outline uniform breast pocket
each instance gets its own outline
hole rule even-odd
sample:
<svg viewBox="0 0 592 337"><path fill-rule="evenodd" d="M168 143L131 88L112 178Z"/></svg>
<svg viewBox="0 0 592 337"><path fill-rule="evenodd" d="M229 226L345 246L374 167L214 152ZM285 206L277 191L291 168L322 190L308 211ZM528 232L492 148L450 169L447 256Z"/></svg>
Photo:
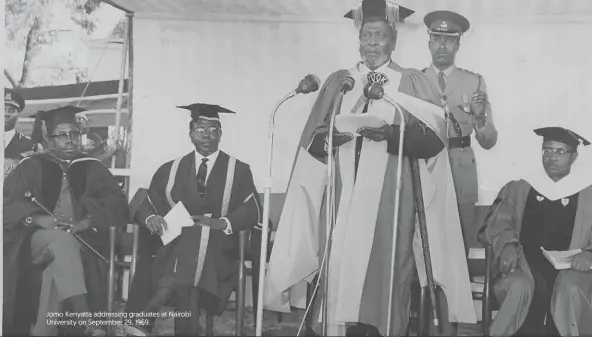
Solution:
<svg viewBox="0 0 592 337"><path fill-rule="evenodd" d="M463 150L456 150L454 154L455 159L451 160L454 181L458 203L475 203L478 199L478 183L476 162L473 150L470 148Z"/></svg>

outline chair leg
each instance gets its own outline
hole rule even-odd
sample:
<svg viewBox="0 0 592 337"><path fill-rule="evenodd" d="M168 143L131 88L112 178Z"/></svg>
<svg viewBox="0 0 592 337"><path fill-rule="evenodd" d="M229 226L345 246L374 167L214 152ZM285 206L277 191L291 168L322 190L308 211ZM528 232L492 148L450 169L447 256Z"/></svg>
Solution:
<svg viewBox="0 0 592 337"><path fill-rule="evenodd" d="M214 337L213 324L213 317L210 313L206 314L206 336L209 337Z"/></svg>
<svg viewBox="0 0 592 337"><path fill-rule="evenodd" d="M112 313L113 309L114 296L115 276L115 254L116 232L116 227L112 225L109 229L109 264L107 298L107 311ZM112 326L108 325L107 328L107 333L110 335L112 331Z"/></svg>
<svg viewBox="0 0 592 337"><path fill-rule="evenodd" d="M426 322L426 309L428 297L427 291L426 287L421 287L420 294L420 301L419 305L417 321L418 323L418 327L417 332L418 336L425 336L426 334L426 327L427 329Z"/></svg>
<svg viewBox="0 0 592 337"><path fill-rule="evenodd" d="M493 251L492 246L488 245L485 249L486 255L486 264L484 285L482 297L482 330L483 336L489 336L489 329L491 325L491 314L492 316L491 307L491 275L492 263Z"/></svg>
<svg viewBox="0 0 592 337"><path fill-rule="evenodd" d="M244 317L245 295L246 280L245 279L245 267L243 261L244 261L244 250L238 254L243 255L240 259L241 263L239 267L239 276L238 285L236 293L236 297L235 324L235 336L243 336Z"/></svg>

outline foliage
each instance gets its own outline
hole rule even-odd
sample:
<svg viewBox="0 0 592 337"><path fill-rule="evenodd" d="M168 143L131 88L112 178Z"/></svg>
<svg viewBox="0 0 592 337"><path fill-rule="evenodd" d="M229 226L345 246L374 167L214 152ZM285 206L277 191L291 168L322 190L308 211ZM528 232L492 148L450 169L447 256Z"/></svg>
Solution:
<svg viewBox="0 0 592 337"><path fill-rule="evenodd" d="M24 87L34 85L32 69L42 53L41 52L44 46L50 45L58 41L66 34L72 35L76 31L80 31L85 35L92 33L96 28L96 20L91 14L100 4L101 0L5 0L5 7L6 46L22 52L20 69L13 68L14 73L9 75L14 79L18 79L18 86ZM20 76L14 75L20 72Z"/></svg>

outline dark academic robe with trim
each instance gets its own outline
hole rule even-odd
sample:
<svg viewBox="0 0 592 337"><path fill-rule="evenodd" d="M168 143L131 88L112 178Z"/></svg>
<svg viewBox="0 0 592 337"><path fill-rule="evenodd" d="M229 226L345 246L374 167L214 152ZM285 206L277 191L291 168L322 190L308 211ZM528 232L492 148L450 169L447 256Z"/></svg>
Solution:
<svg viewBox="0 0 592 337"><path fill-rule="evenodd" d="M226 235L222 230L211 230L202 274L197 287L213 296L214 301L208 301L211 305L206 309L213 313L221 313L236 285L238 273L238 231L249 230L261 222L262 209L249 166L237 160L229 204L228 212L225 216L232 224L233 235ZM176 257L184 253L178 251L181 238L191 236L196 246L187 254L194 254L199 251L201 235L200 227L195 226L182 229L182 234L164 247L159 237L147 234L147 230L142 230L139 259L126 311L131 312L141 312L157 289L161 280ZM191 215L202 215L211 213L213 218L220 218L230 156L221 151L209 174L204 197L200 198L198 193L195 157L195 153L191 152L181 159L171 192L171 198L175 204L181 201ZM139 208L134 220L143 225L149 216L156 213L164 217L172 208L166 197L166 189L173 164L173 160L161 166L154 175L149 188L148 194L153 206L146 198ZM192 276L196 271L178 266L176 277L187 278Z"/></svg>
<svg viewBox="0 0 592 337"><path fill-rule="evenodd" d="M4 312L3 335L28 334L31 325L36 319L41 283L42 269L31 263L31 235L37 228L24 226L25 217L45 213L24 197L26 192L31 192L41 204L50 210L54 209L60 194L63 171L58 161L48 153L39 153L27 158L13 171L4 180L4 212L3 216L4 252L4 297L3 308ZM109 227L126 225L129 217L126 196L109 170L97 160L81 154L65 169L71 188L75 221L90 216L91 224L97 231L86 231L79 234L83 238L104 256L108 257ZM91 252L83 250L83 259L89 307L93 311L101 311L106 309L108 265L101 261Z"/></svg>

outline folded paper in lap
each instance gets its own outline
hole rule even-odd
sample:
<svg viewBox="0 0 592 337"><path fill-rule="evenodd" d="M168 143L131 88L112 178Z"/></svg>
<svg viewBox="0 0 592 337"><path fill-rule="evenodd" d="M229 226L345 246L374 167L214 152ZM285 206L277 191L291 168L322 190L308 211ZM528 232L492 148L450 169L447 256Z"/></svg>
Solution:
<svg viewBox="0 0 592 337"><path fill-rule="evenodd" d="M582 252L581 248L567 251L548 251L541 247L542 252L545 257L549 260L554 267L558 270L571 269L571 262L574 256Z"/></svg>
<svg viewBox="0 0 592 337"><path fill-rule="evenodd" d="M180 235L183 227L189 227L193 226L194 222L191 216L185 207L182 202L178 202L166 215L164 218L167 224L168 230L165 230L161 237L163 244L166 245Z"/></svg>

